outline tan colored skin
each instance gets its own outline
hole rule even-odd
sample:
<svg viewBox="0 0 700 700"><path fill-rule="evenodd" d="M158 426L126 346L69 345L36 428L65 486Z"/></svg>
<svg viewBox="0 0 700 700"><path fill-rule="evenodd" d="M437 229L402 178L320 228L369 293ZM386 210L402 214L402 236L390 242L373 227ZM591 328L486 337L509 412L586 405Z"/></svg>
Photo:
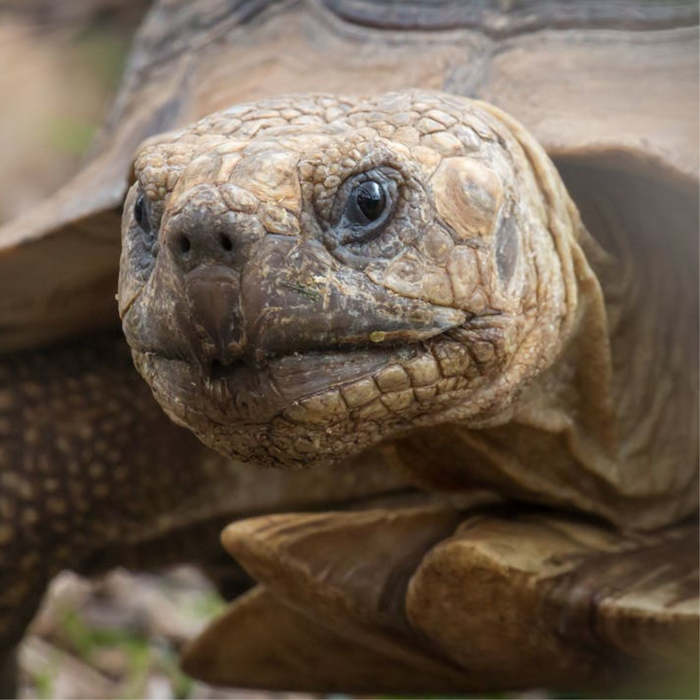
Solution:
<svg viewBox="0 0 700 700"><path fill-rule="evenodd" d="M587 234L558 174L543 151L517 122L489 105L439 93L412 91L365 99L317 95L282 98L233 108L145 144L135 159L136 180L125 205L119 299L124 329L138 368L169 415L219 451L247 462L295 467L331 463L381 443L386 454L416 472L430 485L459 489L483 483L511 496L589 511L627 527L656 528L697 508L697 436L691 363L694 339L686 330L678 333L674 352L654 371L668 377L691 371L686 392L681 386L661 417L656 404L631 403L629 395L647 386L661 349L651 334L638 364L621 385L613 374L614 357L629 349L627 329L644 310L618 304L624 292L616 271L620 263ZM348 242L341 218L350 190L357 179L386 177L397 184L387 225L368 241ZM133 218L136 199L145 195L157 253L144 252L144 230ZM654 430L639 436L638 423L654 423ZM607 309L599 281L610 283ZM652 438L655 448L639 450L639 441Z"/></svg>

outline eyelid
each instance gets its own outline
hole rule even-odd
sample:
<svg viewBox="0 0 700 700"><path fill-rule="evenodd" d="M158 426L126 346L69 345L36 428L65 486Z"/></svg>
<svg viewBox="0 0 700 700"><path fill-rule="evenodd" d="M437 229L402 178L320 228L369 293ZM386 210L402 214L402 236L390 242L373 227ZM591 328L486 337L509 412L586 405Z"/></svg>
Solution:
<svg viewBox="0 0 700 700"><path fill-rule="evenodd" d="M133 210L133 214L137 225L144 229L150 229L151 227L150 215L147 198L143 191L139 190L134 201Z"/></svg>
<svg viewBox="0 0 700 700"><path fill-rule="evenodd" d="M137 200L139 196L143 197L145 211L148 228L152 234L156 235L159 231L163 214L165 202L162 198L158 198L154 199L148 194L147 187L140 183L137 192L137 197L134 201L134 205L131 212L135 214L134 209ZM134 215L134 222L136 220Z"/></svg>

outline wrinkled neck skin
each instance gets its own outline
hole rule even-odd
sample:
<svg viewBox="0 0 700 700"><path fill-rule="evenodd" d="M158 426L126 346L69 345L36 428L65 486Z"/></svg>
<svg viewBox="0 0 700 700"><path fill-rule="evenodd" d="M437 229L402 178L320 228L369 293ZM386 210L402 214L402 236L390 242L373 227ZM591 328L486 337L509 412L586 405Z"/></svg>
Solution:
<svg viewBox="0 0 700 700"><path fill-rule="evenodd" d="M120 313L136 366L169 416L220 452L255 465L297 468L336 462L378 448L429 487L455 489L487 485L508 496L584 510L620 523L618 504L631 502L624 516L646 510L638 525L649 528L679 516L685 506L657 506L659 492L629 493L629 476L620 460L610 342L604 297L592 262L604 267L612 261L587 234L555 168L539 146L516 121L489 105L438 93L411 91L364 99L318 95L282 97L217 113L187 129L153 139L142 146L134 165L136 179L125 204L119 296Z"/></svg>

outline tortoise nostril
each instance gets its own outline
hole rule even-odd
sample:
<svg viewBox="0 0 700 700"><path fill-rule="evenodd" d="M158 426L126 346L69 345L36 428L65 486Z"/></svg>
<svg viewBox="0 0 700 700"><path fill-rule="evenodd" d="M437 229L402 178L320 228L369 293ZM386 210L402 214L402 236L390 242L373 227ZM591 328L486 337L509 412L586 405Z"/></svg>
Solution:
<svg viewBox="0 0 700 700"><path fill-rule="evenodd" d="M226 221L223 225L208 215L188 215L171 219L171 223L166 223L163 235L173 260L184 272L188 272L202 265L217 265L230 266L238 264L242 261L236 260L238 248L237 232L230 230Z"/></svg>
<svg viewBox="0 0 700 700"><path fill-rule="evenodd" d="M191 244L190 240L187 236L183 235L179 237L179 246L180 250L183 254L188 252L191 248Z"/></svg>
<svg viewBox="0 0 700 700"><path fill-rule="evenodd" d="M221 233L219 236L219 240L222 248L226 251L231 251L233 247L232 239L225 233Z"/></svg>

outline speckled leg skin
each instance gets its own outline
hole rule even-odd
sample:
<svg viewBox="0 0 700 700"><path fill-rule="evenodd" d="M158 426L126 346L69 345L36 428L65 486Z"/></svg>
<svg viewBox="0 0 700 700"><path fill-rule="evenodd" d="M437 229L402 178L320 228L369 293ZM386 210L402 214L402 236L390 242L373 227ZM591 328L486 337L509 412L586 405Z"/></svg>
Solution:
<svg viewBox="0 0 700 700"><path fill-rule="evenodd" d="M192 489L199 474L186 466L203 450L199 443L164 417L134 372L124 341L112 334L95 340L2 359L0 366L0 650L15 644L32 615L50 577L64 567L79 568L91 558L102 559L99 552L139 539L139 531L147 535L148 527Z"/></svg>
<svg viewBox="0 0 700 700"><path fill-rule="evenodd" d="M5 652L0 649L0 697L7 698L11 698L16 697L17 692L16 687L16 655L14 650Z"/></svg>

